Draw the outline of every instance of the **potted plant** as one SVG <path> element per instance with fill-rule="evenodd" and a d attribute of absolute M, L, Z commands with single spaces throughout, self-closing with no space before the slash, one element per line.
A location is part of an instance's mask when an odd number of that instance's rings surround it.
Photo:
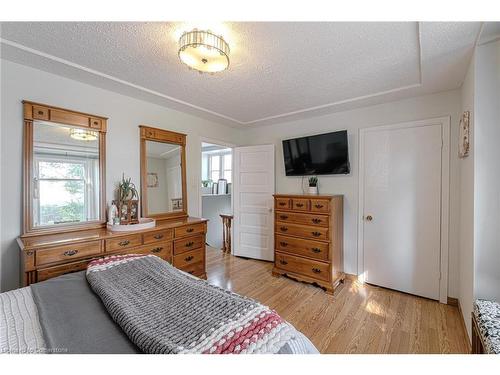
<path fill-rule="evenodd" d="M 202 184 L 201 193 L 203 195 L 211 194 L 212 192 L 212 187 L 211 189 L 212 181 L 213 180 L 208 179 L 206 180 L 202 180 L 201 183 Z"/>
<path fill-rule="evenodd" d="M 131 178 L 126 179 L 123 173 L 122 180 L 118 186 L 118 215 L 120 219 L 120 224 L 135 224 L 139 222 L 139 217 L 138 199 L 133 199 L 140 197 L 134 183 L 131 182 Z"/>
<path fill-rule="evenodd" d="M 315 176 L 311 176 L 313 177 L 309 177 L 309 194 L 317 195 L 318 193 L 318 178 Z"/>

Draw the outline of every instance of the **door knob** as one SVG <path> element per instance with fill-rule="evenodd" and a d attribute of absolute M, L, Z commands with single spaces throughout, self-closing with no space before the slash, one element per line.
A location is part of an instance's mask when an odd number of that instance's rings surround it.
<path fill-rule="evenodd" d="M 366 221 L 372 221 L 373 219 L 374 218 L 370 215 L 367 215 L 366 217 Z"/>

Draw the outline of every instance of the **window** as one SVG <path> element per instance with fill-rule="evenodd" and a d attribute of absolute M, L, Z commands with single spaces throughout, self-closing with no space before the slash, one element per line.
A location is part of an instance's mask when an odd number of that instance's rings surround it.
<path fill-rule="evenodd" d="M 91 207 L 98 207 L 93 203 L 97 200 L 98 189 L 92 188 L 97 182 L 96 170 L 98 161 L 94 159 L 80 158 L 76 157 L 70 158 L 45 156 L 37 155 L 34 161 L 34 194 L 35 212 L 34 219 L 35 225 L 47 225 L 96 220 L 99 214 Z"/>
<path fill-rule="evenodd" d="M 232 168 L 232 154 L 230 153 L 223 156 L 223 165 L 222 163 L 223 171 L 223 178 L 225 178 L 229 184 L 230 183 L 232 182 L 231 174 Z"/>
<path fill-rule="evenodd" d="M 215 182 L 219 180 L 221 178 L 220 173 L 221 169 L 220 165 L 221 159 L 220 155 L 213 155 L 209 157 L 210 163 L 210 179 Z"/>
<path fill-rule="evenodd" d="M 224 152 L 211 153 L 207 153 L 203 155 L 202 166 L 202 180 L 206 180 L 210 179 L 215 183 L 221 178 L 226 179 L 228 183 L 232 183 L 232 156 L 231 151 L 222 151 Z"/>

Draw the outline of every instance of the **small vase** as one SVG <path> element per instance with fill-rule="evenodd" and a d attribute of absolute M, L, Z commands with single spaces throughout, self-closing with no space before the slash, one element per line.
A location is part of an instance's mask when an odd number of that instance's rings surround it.
<path fill-rule="evenodd" d="M 309 186 L 308 190 L 310 195 L 318 195 L 318 187 L 316 186 Z"/>

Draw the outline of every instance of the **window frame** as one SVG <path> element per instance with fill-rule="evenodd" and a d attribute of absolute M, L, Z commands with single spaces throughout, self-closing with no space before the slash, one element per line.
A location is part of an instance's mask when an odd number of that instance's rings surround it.
<path fill-rule="evenodd" d="M 96 187 L 97 177 L 94 168 L 97 158 L 93 158 L 72 156 L 58 155 L 57 157 L 47 153 L 48 154 L 34 154 L 33 161 L 33 197 L 35 212 L 33 212 L 33 226 L 38 228 L 55 225 L 61 225 L 73 223 L 84 223 L 98 219 L 89 219 L 97 216 L 99 207 L 95 204 L 99 201 L 99 186 Z M 83 194 L 84 202 L 84 220 L 77 222 L 73 222 L 51 223 L 41 224 L 40 194 L 40 181 L 82 181 L 84 188 Z M 39 166 L 40 162 L 60 162 L 64 162 L 83 165 L 84 174 L 84 178 L 40 178 L 39 171 Z"/>
<path fill-rule="evenodd" d="M 228 171 L 231 173 L 231 183 L 232 181 L 232 169 L 233 171 L 232 164 L 232 150 L 227 151 L 213 152 L 207 153 L 207 176 L 206 176 L 208 180 L 212 180 L 213 183 L 218 183 L 212 179 L 212 172 L 217 170 L 219 173 L 219 179 L 224 178 L 225 172 Z M 231 165 L 227 169 L 224 161 L 224 156 L 231 155 Z M 213 164 L 212 157 L 219 157 L 218 169 L 213 169 Z M 203 180 L 205 176 L 202 176 Z"/>

